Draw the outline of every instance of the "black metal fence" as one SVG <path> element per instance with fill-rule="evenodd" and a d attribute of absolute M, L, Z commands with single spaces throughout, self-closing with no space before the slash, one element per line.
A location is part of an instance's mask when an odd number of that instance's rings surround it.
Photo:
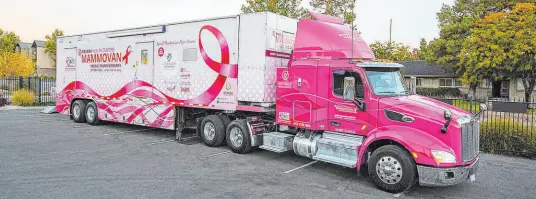
<path fill-rule="evenodd" d="M 481 136 L 480 137 L 480 147 L 481 151 L 492 153 L 518 156 L 536 159 L 536 99 L 533 99 L 529 102 L 525 102 L 524 99 L 488 99 L 476 100 L 464 98 L 453 98 L 431 97 L 449 104 L 450 104 L 467 111 L 476 114 L 480 112 L 480 104 L 486 104 L 487 110 L 481 112 L 479 116 Z"/>
<path fill-rule="evenodd" d="M 55 93 L 54 95 L 55 80 L 54 78 L 46 77 L 15 77 L 13 78 L 0 78 L 0 106 L 4 106 L 4 103 L 16 105 L 27 106 L 36 106 L 55 105 Z"/>

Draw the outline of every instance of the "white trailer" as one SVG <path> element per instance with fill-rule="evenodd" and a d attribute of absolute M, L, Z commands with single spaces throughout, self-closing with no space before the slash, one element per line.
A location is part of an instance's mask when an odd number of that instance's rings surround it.
<path fill-rule="evenodd" d="M 176 107 L 188 107 L 215 110 L 257 112 L 272 112 L 275 99 L 276 66 L 286 66 L 290 57 L 297 27 L 297 20 L 266 12 L 151 26 L 61 37 L 57 41 L 57 78 L 56 87 L 58 112 L 68 114 L 77 122 L 86 122 L 96 124 L 100 121 L 120 122 L 166 129 L 178 129 L 175 119 L 178 112 Z"/>

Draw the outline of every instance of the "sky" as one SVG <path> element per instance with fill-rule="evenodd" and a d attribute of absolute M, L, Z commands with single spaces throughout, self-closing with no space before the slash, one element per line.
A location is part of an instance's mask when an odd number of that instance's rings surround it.
<path fill-rule="evenodd" d="M 66 35 L 71 35 L 159 24 L 239 14 L 241 5 L 245 3 L 245 0 L 88 0 L 0 0 L 0 29 L 7 31 L 12 31 L 19 35 L 24 42 L 31 42 L 35 40 L 42 40 L 56 28 L 63 30 Z M 438 31 L 436 15 L 443 3 L 448 4 L 453 4 L 454 0 L 357 0 L 355 11 L 357 15 L 356 23 L 363 37 L 369 44 L 378 41 L 389 41 L 389 20 L 393 18 L 392 35 L 392 40 L 418 48 L 421 37 L 430 40 L 438 36 Z M 308 7 L 308 0 L 303 0 L 302 4 Z"/>

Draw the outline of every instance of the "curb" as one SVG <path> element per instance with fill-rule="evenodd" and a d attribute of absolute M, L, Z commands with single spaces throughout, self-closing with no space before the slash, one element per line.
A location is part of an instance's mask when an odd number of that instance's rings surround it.
<path fill-rule="evenodd" d="M 14 106 L 3 106 L 5 107 L 0 107 L 0 111 L 9 110 L 41 110 L 47 107 L 45 106 L 40 106 L 30 107 Z"/>

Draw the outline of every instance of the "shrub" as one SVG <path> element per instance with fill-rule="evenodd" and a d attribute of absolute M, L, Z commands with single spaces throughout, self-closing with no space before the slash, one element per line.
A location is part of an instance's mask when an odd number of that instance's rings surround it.
<path fill-rule="evenodd" d="M 0 98 L 0 107 L 2 107 L 6 105 L 7 105 L 7 99 L 3 98 Z"/>
<path fill-rule="evenodd" d="M 417 94 L 425 96 L 441 96 L 458 97 L 462 96 L 461 91 L 457 88 L 424 88 L 418 87 L 420 88 L 416 88 L 416 90 Z"/>
<path fill-rule="evenodd" d="M 30 91 L 25 89 L 20 89 L 22 90 L 15 91 L 13 94 L 12 99 L 12 103 L 17 106 L 26 106 L 33 105 L 35 101 L 35 97 L 33 92 Z"/>
<path fill-rule="evenodd" d="M 534 126 L 519 123 L 515 121 L 498 119 L 494 120 L 481 121 L 481 129 L 480 148 L 491 153 L 503 153 L 522 152 L 518 154 L 515 154 L 523 157 L 536 158 L 536 130 Z"/>

